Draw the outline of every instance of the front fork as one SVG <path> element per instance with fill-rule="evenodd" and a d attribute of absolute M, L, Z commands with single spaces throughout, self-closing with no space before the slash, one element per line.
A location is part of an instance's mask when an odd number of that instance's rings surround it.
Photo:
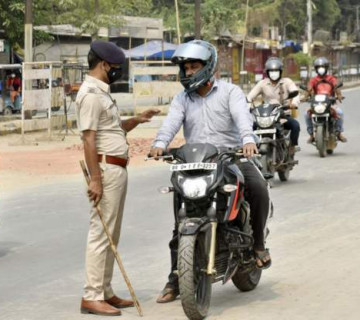
<path fill-rule="evenodd" d="M 218 223 L 216 219 L 216 193 L 215 195 L 211 206 L 209 209 L 207 214 L 210 219 L 211 230 L 210 239 L 209 260 L 208 258 L 207 274 L 210 275 L 215 275 L 216 273 L 215 265 L 216 247 L 216 243 L 217 227 Z"/>
<path fill-rule="evenodd" d="M 321 125 L 325 128 L 324 133 L 324 137 L 325 141 L 328 141 L 329 135 L 329 115 L 325 115 L 321 117 L 325 117 L 325 121 L 321 124 L 318 123 L 317 118 L 320 117 L 316 115 L 312 115 L 313 129 L 316 136 L 317 128 L 318 127 Z"/>

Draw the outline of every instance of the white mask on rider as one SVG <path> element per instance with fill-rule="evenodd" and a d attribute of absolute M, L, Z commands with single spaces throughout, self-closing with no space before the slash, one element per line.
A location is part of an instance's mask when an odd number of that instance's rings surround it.
<path fill-rule="evenodd" d="M 269 71 L 269 78 L 273 81 L 278 81 L 280 78 L 280 71 L 276 70 L 278 71 Z"/>
<path fill-rule="evenodd" d="M 323 67 L 319 67 L 318 69 L 317 67 L 317 72 L 320 76 L 324 76 L 326 72 L 326 69 Z"/>

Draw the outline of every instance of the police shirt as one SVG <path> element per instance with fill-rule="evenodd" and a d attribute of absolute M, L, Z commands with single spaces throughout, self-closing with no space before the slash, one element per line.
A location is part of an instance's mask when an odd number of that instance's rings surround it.
<path fill-rule="evenodd" d="M 121 124 L 121 119 L 115 100 L 112 99 L 110 95 L 110 88 L 108 84 L 91 76 L 87 75 L 77 95 L 76 102 L 76 111 L 79 131 L 82 132 L 88 130 L 96 131 L 96 143 L 97 153 L 124 158 L 128 158 L 128 144 L 126 138 L 126 133 Z"/>
<path fill-rule="evenodd" d="M 247 96 L 247 101 L 252 102 L 258 95 L 262 94 L 262 98 L 264 99 L 265 103 L 274 104 L 283 104 L 285 101 L 281 101 L 287 98 L 290 92 L 295 91 L 299 91 L 296 85 L 291 79 L 287 78 L 281 78 L 274 86 L 271 82 L 269 78 L 265 78 L 257 83 Z M 292 104 L 296 106 L 300 106 L 300 99 L 299 95 L 292 99 Z"/>

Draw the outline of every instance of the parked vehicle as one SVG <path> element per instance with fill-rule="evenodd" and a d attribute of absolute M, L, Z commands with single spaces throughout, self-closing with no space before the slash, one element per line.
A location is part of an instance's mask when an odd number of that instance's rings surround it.
<path fill-rule="evenodd" d="M 313 126 L 315 140 L 313 144 L 315 145 L 319 153 L 319 157 L 324 157 L 328 154 L 332 154 L 337 145 L 336 117 L 336 111 L 332 110 L 331 106 L 336 102 L 337 98 L 332 96 L 329 94 L 317 94 L 309 99 L 310 105 L 310 109 Z M 340 83 L 335 87 L 335 89 L 339 88 L 344 84 Z M 300 89 L 307 90 L 306 86 L 300 86 Z"/>
<path fill-rule="evenodd" d="M 272 179 L 277 171 L 280 180 L 285 181 L 289 180 L 290 172 L 298 162 L 290 151 L 290 131 L 286 130 L 283 125 L 286 121 L 286 113 L 289 108 L 287 105 L 273 104 L 262 104 L 252 109 L 255 121 L 255 128 L 254 132 L 260 137 L 259 149 L 261 166 L 261 172 L 266 179 Z M 287 98 L 292 98 L 297 95 L 297 91 Z"/>
<path fill-rule="evenodd" d="M 235 162 L 237 160 L 248 161 L 237 150 L 229 149 L 221 151 L 211 144 L 202 144 L 186 144 L 179 148 L 173 149 L 164 158 L 171 162 L 170 166 L 172 187 L 161 187 L 160 192 L 165 193 L 174 192 L 175 209 L 179 224 L 178 270 L 180 295 L 184 312 L 190 320 L 198 320 L 206 317 L 210 303 L 212 287 L 212 283 L 220 281 L 224 284 L 231 279 L 235 286 L 241 291 L 249 291 L 254 289 L 260 281 L 262 271 L 256 267 L 253 249 L 252 229 L 250 223 L 250 207 L 244 196 L 244 177 Z"/>

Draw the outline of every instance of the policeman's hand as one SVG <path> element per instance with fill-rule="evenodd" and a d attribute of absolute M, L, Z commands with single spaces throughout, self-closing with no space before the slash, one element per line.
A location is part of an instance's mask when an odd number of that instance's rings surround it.
<path fill-rule="evenodd" d="M 143 112 L 139 115 L 137 117 L 138 122 L 141 123 L 149 122 L 151 118 L 155 115 L 156 115 L 160 113 L 160 110 L 158 109 L 150 109 Z"/>
<path fill-rule="evenodd" d="M 158 157 L 163 155 L 164 151 L 164 149 L 160 148 L 158 148 L 154 147 L 150 149 L 149 155 L 150 157 L 154 157 L 156 161 L 160 159 Z"/>
<path fill-rule="evenodd" d="M 250 159 L 252 157 L 259 152 L 258 151 L 258 150 L 255 143 L 248 143 L 243 146 L 243 152 L 246 158 Z"/>
<path fill-rule="evenodd" d="M 89 184 L 88 189 L 88 194 L 90 201 L 94 201 L 94 206 L 98 206 L 97 205 L 101 199 L 102 198 L 103 190 L 102 184 L 101 177 L 92 177 Z"/>

